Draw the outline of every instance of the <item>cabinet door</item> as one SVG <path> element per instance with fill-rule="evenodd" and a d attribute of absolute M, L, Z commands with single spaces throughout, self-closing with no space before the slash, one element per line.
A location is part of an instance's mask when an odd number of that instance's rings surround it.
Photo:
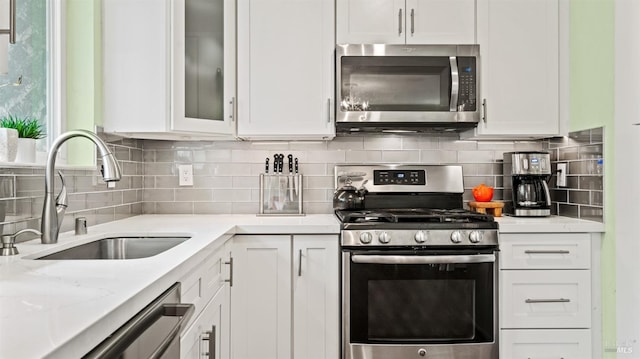
<path fill-rule="evenodd" d="M 327 139 L 335 136 L 335 129 L 333 121 L 334 37 L 334 0 L 238 0 L 238 136 L 244 138 L 272 138 L 276 139 L 307 138 Z"/>
<path fill-rule="evenodd" d="M 559 134 L 559 0 L 478 0 L 478 37 L 481 54 L 481 96 L 485 101 L 482 119 L 476 130 L 478 135 L 487 135 L 497 137 L 543 137 Z"/>
<path fill-rule="evenodd" d="M 502 330 L 500 338 L 500 357 L 513 359 L 546 358 L 581 359 L 592 358 L 591 349 L 591 330 L 548 330 Z"/>
<path fill-rule="evenodd" d="M 337 44 L 356 44 L 360 43 L 371 44 L 381 43 L 384 44 L 405 44 L 405 26 L 407 18 L 405 8 L 405 0 L 337 0 L 336 4 L 337 8 L 336 14 L 337 40 Z"/>
<path fill-rule="evenodd" d="M 237 359 L 249 359 L 270 358 L 287 359 L 291 357 L 291 237 L 287 235 L 257 235 L 247 236 L 239 235 L 234 237 L 232 247 L 233 269 L 233 284 L 231 288 L 231 302 L 232 340 L 231 357 Z"/>
<path fill-rule="evenodd" d="M 406 42 L 409 44 L 476 44 L 476 0 L 407 0 L 406 14 L 407 18 L 406 25 Z"/>
<path fill-rule="evenodd" d="M 230 333 L 229 312 L 229 298 L 228 285 L 225 284 L 207 304 L 189 329 L 181 336 L 180 347 L 180 359 L 201 359 L 206 357 L 212 359 L 229 358 L 229 337 Z"/>
<path fill-rule="evenodd" d="M 102 3 L 103 102 L 104 126 L 106 132 L 166 132 L 169 119 L 169 107 L 168 102 L 170 90 L 169 65 L 169 48 L 166 36 L 170 19 L 168 0 L 110 0 Z"/>
<path fill-rule="evenodd" d="M 294 306 L 293 310 L 294 326 L 293 330 L 294 350 L 294 358 L 319 359 L 339 357 L 339 258 L 338 237 L 334 235 L 295 235 L 293 239 L 294 272 L 293 289 Z"/>
<path fill-rule="evenodd" d="M 178 131 L 205 132 L 230 134 L 234 131 L 235 99 L 235 0 L 173 0 L 173 7 L 173 105 L 172 129 Z"/>

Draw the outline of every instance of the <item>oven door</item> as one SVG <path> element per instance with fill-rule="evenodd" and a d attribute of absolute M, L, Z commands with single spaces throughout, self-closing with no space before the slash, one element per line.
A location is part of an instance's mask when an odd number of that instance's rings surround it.
<path fill-rule="evenodd" d="M 496 256 L 494 250 L 464 252 L 458 251 L 381 251 L 343 250 L 343 349 L 345 358 L 461 358 L 498 358 L 497 333 L 497 269 Z"/>

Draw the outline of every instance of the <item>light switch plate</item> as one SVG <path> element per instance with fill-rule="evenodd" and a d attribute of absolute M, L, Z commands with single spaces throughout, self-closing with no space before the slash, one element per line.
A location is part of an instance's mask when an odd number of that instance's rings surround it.
<path fill-rule="evenodd" d="M 558 163 L 557 166 L 557 170 L 558 170 L 557 174 L 557 178 L 556 185 L 559 187 L 566 187 L 567 185 L 567 163 Z"/>
<path fill-rule="evenodd" d="M 180 165 L 178 166 L 179 178 L 179 186 L 193 186 L 193 167 L 190 163 L 189 165 Z"/>

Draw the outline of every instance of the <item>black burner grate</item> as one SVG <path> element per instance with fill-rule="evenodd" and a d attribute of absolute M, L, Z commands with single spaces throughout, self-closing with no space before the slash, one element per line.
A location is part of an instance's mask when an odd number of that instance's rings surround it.
<path fill-rule="evenodd" d="M 494 218 L 490 215 L 482 214 L 463 209 L 386 209 L 382 210 L 368 210 L 348 211 L 346 210 L 336 211 L 336 214 L 342 223 L 375 223 L 379 222 L 386 223 L 471 223 L 494 222 Z"/>

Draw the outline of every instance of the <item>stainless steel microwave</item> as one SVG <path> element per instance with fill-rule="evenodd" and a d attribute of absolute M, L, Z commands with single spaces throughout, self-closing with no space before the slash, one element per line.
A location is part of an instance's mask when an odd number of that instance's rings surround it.
<path fill-rule="evenodd" d="M 374 44 L 338 44 L 336 50 L 336 129 L 338 133 L 379 132 L 416 132 L 459 131 L 476 126 L 480 118 L 479 89 L 479 45 L 396 45 Z"/>

